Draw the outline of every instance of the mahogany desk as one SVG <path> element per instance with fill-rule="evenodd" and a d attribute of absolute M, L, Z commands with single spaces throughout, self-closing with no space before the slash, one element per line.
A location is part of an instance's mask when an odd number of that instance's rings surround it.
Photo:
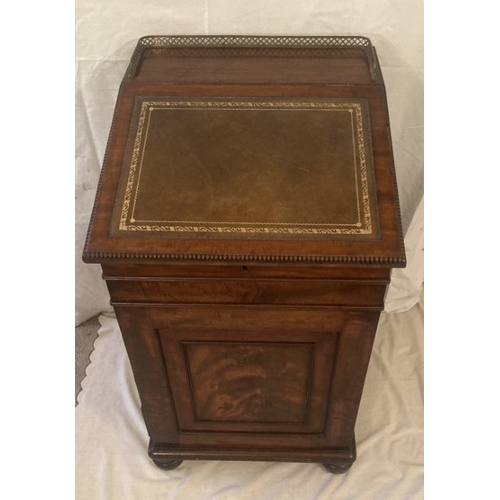
<path fill-rule="evenodd" d="M 158 466 L 170 470 L 186 459 L 303 461 L 323 463 L 330 472 L 345 472 L 355 459 L 354 427 L 371 350 L 392 267 L 404 267 L 405 261 L 385 90 L 375 50 L 366 37 L 258 37 L 222 36 L 150 37 L 140 38 L 120 88 L 83 259 L 101 265 L 131 363 L 150 440 L 149 455 Z"/>

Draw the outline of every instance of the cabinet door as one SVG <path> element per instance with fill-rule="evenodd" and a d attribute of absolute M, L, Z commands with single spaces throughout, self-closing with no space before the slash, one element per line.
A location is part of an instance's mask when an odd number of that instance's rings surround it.
<path fill-rule="evenodd" d="M 159 329 L 158 334 L 165 358 L 168 377 L 172 382 L 172 392 L 180 429 L 186 431 L 322 433 L 324 429 L 328 397 L 331 388 L 333 364 L 338 333 L 334 331 L 314 331 L 299 332 L 279 330 L 270 331 L 249 331 L 233 324 L 233 328 L 195 329 L 169 328 Z"/>
<path fill-rule="evenodd" d="M 361 313 L 350 313 L 340 309 L 316 307 L 259 306 L 172 306 L 144 308 L 118 308 L 117 313 L 133 367 L 149 432 L 154 441 L 185 446 L 274 446 L 304 448 L 350 447 L 352 441 L 355 420 L 374 333 L 373 327 Z M 140 316 L 146 325 L 132 324 Z"/>

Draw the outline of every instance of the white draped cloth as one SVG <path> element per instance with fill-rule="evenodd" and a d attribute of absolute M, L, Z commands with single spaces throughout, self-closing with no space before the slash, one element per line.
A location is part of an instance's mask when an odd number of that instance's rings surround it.
<path fill-rule="evenodd" d="M 423 0 L 351 1 L 253 0 L 77 0 L 76 5 L 76 291 L 76 325 L 100 313 L 102 324 L 76 409 L 76 500 L 203 499 L 222 500 L 271 499 L 275 500 L 302 499 L 382 500 L 423 498 L 423 305 L 420 301 L 423 279 Z M 148 437 L 140 411 L 139 399 L 116 321 L 110 312 L 108 292 L 102 279 L 100 266 L 83 264 L 81 257 L 119 86 L 138 38 L 147 35 L 203 35 L 207 34 L 264 35 L 361 35 L 369 37 L 377 50 L 387 90 L 393 144 L 408 265 L 406 269 L 394 271 L 386 302 L 386 313 L 382 316 L 373 351 L 356 427 L 358 458 L 349 472 L 339 476 L 329 474 L 316 464 L 204 461 L 186 461 L 179 468 L 169 472 L 158 469 L 147 456 Z"/>

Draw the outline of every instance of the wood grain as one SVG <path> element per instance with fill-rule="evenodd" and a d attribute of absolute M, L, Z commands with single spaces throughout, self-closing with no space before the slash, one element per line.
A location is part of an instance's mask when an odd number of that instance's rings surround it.
<path fill-rule="evenodd" d="M 376 330 L 392 268 L 406 265 L 391 141 L 387 99 L 376 53 L 368 39 L 361 37 L 146 37 L 140 40 L 120 88 L 83 256 L 84 261 L 101 265 L 124 340 L 142 404 L 142 410 L 150 440 L 148 454 L 165 471 L 177 467 L 184 459 L 273 460 L 323 463 L 332 474 L 347 471 L 356 458 L 354 428 Z M 326 235 L 316 238 L 268 236 L 251 238 L 180 234 L 169 235 L 113 232 L 113 207 L 135 199 L 125 190 L 137 188 L 137 182 L 128 184 L 124 160 L 138 154 L 130 135 L 135 103 L 150 98 L 182 101 L 220 99 L 356 101 L 364 104 L 366 128 L 364 145 L 372 157 L 370 210 L 377 215 L 375 233 L 334 240 Z M 176 200 L 175 213 L 184 214 L 183 196 L 188 196 L 179 179 L 199 184 L 198 175 L 176 175 L 176 164 L 191 169 L 189 152 L 196 149 L 198 162 L 205 151 L 213 160 L 204 164 L 220 198 L 227 190 L 224 173 L 244 151 L 245 174 L 260 172 L 251 184 L 233 180 L 238 194 L 223 212 L 224 200 L 217 199 L 217 212 L 227 222 L 238 208 L 239 221 L 258 211 L 261 222 L 277 207 L 259 201 L 259 190 L 268 172 L 279 173 L 280 159 L 314 166 L 330 146 L 327 135 L 314 143 L 325 122 L 312 114 L 306 128 L 300 120 L 293 121 L 294 146 L 287 152 L 283 136 L 260 131 L 255 136 L 266 146 L 265 154 L 255 155 L 255 143 L 242 144 L 237 125 L 224 140 L 220 134 L 231 125 L 229 116 L 211 140 L 209 115 L 203 115 L 203 131 L 192 130 L 190 140 L 176 149 L 179 161 L 156 156 L 153 161 L 169 166 L 166 178 L 147 178 L 144 183 L 155 196 L 153 203 L 142 193 L 152 219 L 159 203 L 164 220 L 172 210 L 162 203 L 162 193 Z M 296 197 L 304 207 L 314 200 L 315 211 L 299 214 L 302 222 L 331 221 L 331 207 L 341 207 L 345 214 L 360 213 L 357 207 L 347 206 L 364 186 L 356 179 L 349 185 L 342 154 L 336 156 L 335 175 L 322 183 L 331 189 L 316 189 L 308 177 L 308 189 Z M 283 204 L 300 188 L 300 173 L 289 173 L 273 184 Z M 347 185 L 359 190 L 355 196 L 342 196 Z M 245 197 L 254 200 L 251 212 L 240 201 Z M 261 120 L 256 113 L 253 128 L 261 121 L 272 129 L 272 120 Z M 157 146 L 172 136 L 167 134 L 152 141 Z M 210 155 L 219 146 L 224 148 L 222 154 Z M 252 169 L 252 158 L 257 159 L 260 168 Z M 321 178 L 330 173 L 324 162 Z M 328 192 L 335 192 L 336 200 L 328 200 Z M 211 213 L 202 204 L 198 213 Z M 296 217 L 292 210 L 286 220 Z M 280 147 L 272 147 L 279 137 Z"/>

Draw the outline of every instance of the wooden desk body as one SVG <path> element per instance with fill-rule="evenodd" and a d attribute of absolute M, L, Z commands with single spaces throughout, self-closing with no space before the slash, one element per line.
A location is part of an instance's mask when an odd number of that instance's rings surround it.
<path fill-rule="evenodd" d="M 358 37 L 143 37 L 139 42 L 121 86 L 83 260 L 101 264 L 134 374 L 150 439 L 149 455 L 158 466 L 171 470 L 184 459 L 266 460 L 320 462 L 332 472 L 344 472 L 355 459 L 354 427 L 372 346 L 392 267 L 405 266 L 385 91 L 374 49 L 366 38 Z"/>

